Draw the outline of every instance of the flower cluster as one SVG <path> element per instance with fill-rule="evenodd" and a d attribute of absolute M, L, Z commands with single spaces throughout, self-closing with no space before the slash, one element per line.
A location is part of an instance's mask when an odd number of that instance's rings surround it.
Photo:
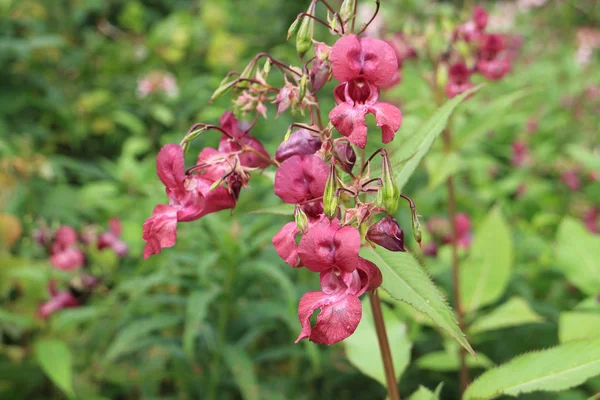
<path fill-rule="evenodd" d="M 113 217 L 109 222 L 109 229 L 99 234 L 96 227 L 92 225 L 84 227 L 79 234 L 73 227 L 66 225 L 60 226 L 54 233 L 44 225 L 34 233 L 34 240 L 46 249 L 50 262 L 54 268 L 64 271 L 77 272 L 71 278 L 68 284 L 70 290 L 62 291 L 57 291 L 57 282 L 53 279 L 49 284 L 50 300 L 40 305 L 38 314 L 43 318 L 47 318 L 53 313 L 64 308 L 77 307 L 84 304 L 94 288 L 100 283 L 99 279 L 90 272 L 89 257 L 85 254 L 91 251 L 102 251 L 106 249 L 113 251 L 117 257 L 122 258 L 128 254 L 128 245 L 120 238 L 121 232 L 121 222 Z"/>
<path fill-rule="evenodd" d="M 519 45 L 518 41 L 513 40 L 510 36 L 485 32 L 488 24 L 488 14 L 482 7 L 474 7 L 471 19 L 457 28 L 454 32 L 452 49 L 447 56 L 450 64 L 448 71 L 448 79 L 445 89 L 446 95 L 451 98 L 468 90 L 473 87 L 471 80 L 473 74 L 478 73 L 490 80 L 497 80 L 503 78 L 511 69 L 511 62 L 515 55 L 514 47 Z"/>
<path fill-rule="evenodd" d="M 436 256 L 437 254 L 439 245 L 452 243 L 453 235 L 450 221 L 446 218 L 438 216 L 434 216 L 429 218 L 426 225 L 427 230 L 434 240 L 425 245 L 423 249 L 424 254 L 431 256 Z M 459 213 L 455 215 L 456 234 L 456 238 L 458 246 L 464 249 L 469 249 L 472 240 L 471 223 L 469 216 L 464 213 Z"/>

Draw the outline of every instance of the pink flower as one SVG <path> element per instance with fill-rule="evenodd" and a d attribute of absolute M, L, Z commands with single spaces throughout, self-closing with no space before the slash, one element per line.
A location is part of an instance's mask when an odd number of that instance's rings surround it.
<path fill-rule="evenodd" d="M 291 204 L 297 204 L 323 196 L 325 186 L 329 171 L 328 167 L 322 159 L 315 155 L 294 155 L 281 163 L 275 175 L 274 192 L 278 196 L 285 202 Z"/>
<path fill-rule="evenodd" d="M 512 144 L 512 153 L 511 162 L 514 167 L 519 167 L 528 164 L 530 160 L 530 156 L 528 147 L 526 142 L 522 140 L 515 140 Z"/>
<path fill-rule="evenodd" d="M 120 239 L 121 233 L 121 221 L 117 218 L 111 218 L 109 222 L 110 229 L 106 232 L 102 233 L 98 238 L 97 245 L 99 250 L 102 250 L 106 248 L 110 248 L 120 257 L 125 257 L 128 252 L 128 246 L 125 242 Z"/>
<path fill-rule="evenodd" d="M 398 63 L 393 47 L 381 40 L 369 38 L 358 39 L 355 35 L 341 37 L 332 47 L 330 57 L 334 77 L 342 83 L 333 91 L 337 106 L 329 113 L 329 118 L 338 131 L 356 145 L 364 149 L 367 139 L 367 128 L 365 120 L 366 114 L 371 113 L 375 114 L 377 126 L 382 128 L 382 143 L 388 143 L 393 140 L 396 131 L 401 127 L 402 115 L 399 109 L 391 104 L 379 102 L 379 87 L 388 85 L 393 79 L 398 70 Z"/>
<path fill-rule="evenodd" d="M 467 67 L 464 63 L 460 62 L 452 65 L 449 69 L 449 80 L 445 88 L 446 95 L 450 98 L 452 98 L 462 93 L 467 91 L 473 87 L 473 84 L 469 81 L 471 73 Z"/>
<path fill-rule="evenodd" d="M 51 299 L 41 304 L 38 309 L 38 313 L 42 318 L 46 319 L 53 313 L 62 309 L 67 308 L 71 308 L 80 306 L 80 304 L 76 297 L 68 291 L 64 291 L 58 292 L 56 289 L 56 281 L 52 280 L 48 285 L 48 289 L 51 295 Z"/>
<path fill-rule="evenodd" d="M 491 80 L 496 80 L 500 79 L 506 75 L 511 69 L 511 64 L 507 60 L 503 59 L 495 59 L 490 61 L 484 60 L 480 60 L 477 64 L 477 71 L 487 78 Z"/>
<path fill-rule="evenodd" d="M 299 129 L 293 132 L 292 132 L 288 140 L 281 143 L 276 152 L 275 159 L 280 163 L 295 155 L 300 155 L 298 156 L 315 154 L 322 146 L 322 141 L 318 136 L 305 129 Z"/>
<path fill-rule="evenodd" d="M 186 222 L 196 220 L 210 213 L 235 207 L 235 200 L 225 187 L 219 187 L 209 190 L 214 181 L 201 175 L 186 175 L 183 151 L 179 145 L 173 144 L 168 144 L 161 149 L 157 157 L 157 174 L 162 182 L 166 187 L 166 192 L 169 199 L 169 205 L 160 205 L 156 206 L 151 217 L 143 225 L 143 239 L 147 242 L 143 253 L 146 259 L 153 254 L 157 254 L 165 247 L 172 247 L 175 243 L 177 222 Z"/>
<path fill-rule="evenodd" d="M 345 272 L 351 272 L 355 270 L 358 262 L 361 240 L 359 231 L 355 228 L 351 226 L 340 226 L 337 220 L 324 220 L 310 226 L 307 233 L 302 238 L 298 246 L 298 254 L 302 265 L 314 272 L 322 272 L 332 268 Z"/>
<path fill-rule="evenodd" d="M 579 177 L 578 170 L 576 169 L 572 169 L 562 173 L 560 178 L 563 183 L 572 191 L 576 191 L 580 189 L 581 185 L 581 181 Z"/>
<path fill-rule="evenodd" d="M 476 5 L 473 9 L 472 18 L 477 28 L 478 29 L 482 31 L 486 28 L 488 21 L 488 15 L 484 8 L 477 6 Z"/>
<path fill-rule="evenodd" d="M 63 225 L 55 232 L 54 242 L 53 246 L 57 246 L 64 249 L 68 247 L 77 243 L 78 239 L 78 235 L 75 229 L 69 226 Z"/>
<path fill-rule="evenodd" d="M 272 238 L 272 243 L 277 253 L 285 262 L 293 267 L 297 267 L 301 266 L 299 263 L 298 250 L 298 246 L 296 242 L 296 237 L 300 232 L 297 226 L 296 222 L 289 222 L 281 228 L 279 232 Z"/>
<path fill-rule="evenodd" d="M 222 129 L 235 139 L 235 141 L 226 135 L 223 135 L 219 144 L 218 150 L 223 153 L 229 153 L 241 150 L 240 144 L 245 147 L 251 148 L 256 152 L 262 155 L 262 157 L 252 152 L 245 152 L 239 156 L 240 161 L 243 166 L 253 168 L 266 168 L 269 164 L 269 154 L 259 140 L 249 134 L 243 128 L 242 123 L 237 120 L 231 111 L 226 111 L 219 120 Z"/>
<path fill-rule="evenodd" d="M 583 218 L 584 223 L 589 232 L 594 233 L 600 233 L 600 222 L 599 218 L 600 214 L 600 208 L 596 207 L 592 207 L 592 208 L 588 210 L 585 214 Z"/>
<path fill-rule="evenodd" d="M 397 221 L 389 215 L 371 226 L 368 230 L 367 235 L 368 240 L 385 248 L 390 251 L 400 251 L 405 252 L 404 243 L 404 234 Z"/>
<path fill-rule="evenodd" d="M 455 217 L 455 221 L 458 239 L 458 245 L 465 249 L 469 247 L 472 239 L 471 230 L 471 223 L 470 219 L 468 215 L 464 213 L 458 213 Z"/>
<path fill-rule="evenodd" d="M 362 316 L 362 308 L 359 296 L 368 290 L 375 290 L 381 283 L 381 273 L 377 267 L 369 261 L 359 258 L 356 270 L 349 272 L 341 272 L 331 269 L 321 272 L 320 277 L 322 291 L 305 293 L 299 303 L 298 313 L 302 328 L 301 332 L 295 343 L 308 337 L 311 342 L 331 345 L 345 339 L 355 331 Z M 311 327 L 310 318 L 316 309 L 320 309 L 315 326 Z"/>
<path fill-rule="evenodd" d="M 82 251 L 76 247 L 70 247 L 63 250 L 55 252 L 50 256 L 50 261 L 52 265 L 61 270 L 69 271 L 81 268 L 84 264 L 85 260 L 85 257 Z"/>

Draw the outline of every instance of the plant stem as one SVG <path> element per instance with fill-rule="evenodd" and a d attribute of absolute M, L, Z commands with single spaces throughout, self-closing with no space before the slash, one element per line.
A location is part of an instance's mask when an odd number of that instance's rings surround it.
<path fill-rule="evenodd" d="M 381 303 L 376 289 L 368 292 L 373 315 L 378 339 L 380 349 L 385 371 L 389 400 L 400 400 L 400 394 L 399 392 L 390 349 L 384 321 L 382 313 Z"/>
<path fill-rule="evenodd" d="M 236 271 L 236 263 L 229 259 L 228 266 L 223 286 L 224 298 L 220 308 L 219 318 L 217 322 L 217 332 L 215 357 L 211 366 L 211 373 L 209 385 L 209 392 L 207 398 L 210 400 L 216 400 L 219 383 L 221 357 L 226 341 L 225 335 L 227 330 L 227 323 L 229 318 L 233 285 Z"/>
<path fill-rule="evenodd" d="M 452 281 L 454 305 L 456 309 L 459 328 L 464 332 L 465 331 L 464 318 L 464 312 L 460 294 L 460 264 L 458 254 L 458 234 L 456 222 L 456 209 L 455 190 L 453 176 L 449 176 L 446 183 L 448 199 L 448 215 L 450 222 L 452 233 Z M 461 346 L 459 350 L 460 369 L 459 376 L 461 392 L 464 393 L 469 382 L 469 371 L 466 362 L 466 350 Z M 447 128 L 442 132 L 444 143 L 444 149 L 447 154 L 452 151 L 452 139 L 450 130 Z"/>

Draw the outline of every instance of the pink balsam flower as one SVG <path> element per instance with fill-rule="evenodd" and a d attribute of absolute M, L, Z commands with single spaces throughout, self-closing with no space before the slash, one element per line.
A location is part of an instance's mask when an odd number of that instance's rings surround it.
<path fill-rule="evenodd" d="M 125 257 L 128 252 L 128 245 L 124 241 L 120 239 L 121 233 L 121 221 L 117 218 L 111 218 L 109 222 L 110 229 L 106 232 L 102 233 L 98 238 L 97 245 L 99 250 L 102 250 L 106 248 L 110 248 L 120 257 Z"/>
<path fill-rule="evenodd" d="M 57 291 L 56 286 L 56 280 L 51 280 L 48 286 L 51 297 L 49 300 L 41 304 L 38 309 L 38 313 L 43 319 L 47 319 L 52 314 L 62 309 L 77 307 L 81 305 L 80 303 L 74 295 L 68 291 Z"/>

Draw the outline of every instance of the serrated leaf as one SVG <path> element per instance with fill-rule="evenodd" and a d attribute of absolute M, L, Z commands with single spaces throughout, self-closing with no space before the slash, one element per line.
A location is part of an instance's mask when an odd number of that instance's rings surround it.
<path fill-rule="evenodd" d="M 559 338 L 561 343 L 583 339 L 590 339 L 600 337 L 600 313 L 588 312 L 561 312 L 559 320 Z"/>
<path fill-rule="evenodd" d="M 497 207 L 491 210 L 476 233 L 467 259 L 461 266 L 460 273 L 461 295 L 464 309 L 466 313 L 472 312 L 483 306 L 497 301 L 503 294 L 509 282 L 513 258 L 513 247 L 509 228 L 499 208 Z"/>
<path fill-rule="evenodd" d="M 368 299 L 362 300 L 362 316 L 361 321 L 356 330 L 352 335 L 343 341 L 347 356 L 351 363 L 364 374 L 376 380 L 386 387 L 386 378 L 374 323 L 370 304 Z M 391 351 L 394 370 L 398 379 L 402 374 L 409 362 L 412 345 L 407 335 L 406 326 L 394 313 L 388 306 L 382 305 L 382 311 Z"/>
<path fill-rule="evenodd" d="M 72 379 L 73 372 L 72 357 L 69 347 L 63 341 L 56 339 L 44 339 L 37 341 L 34 347 L 35 356 L 40 366 L 44 372 L 56 386 L 60 388 L 67 396 L 71 398 L 75 397 Z"/>
<path fill-rule="evenodd" d="M 430 277 L 422 268 L 411 254 L 402 252 L 390 252 L 379 247 L 375 248 L 364 248 L 361 253 L 363 257 L 375 263 L 382 272 L 383 279 L 382 288 L 397 300 L 406 302 L 419 311 L 427 315 L 444 331 L 456 340 L 471 353 L 475 356 L 474 352 L 457 323 L 453 312 L 442 293 L 433 282 Z"/>
<path fill-rule="evenodd" d="M 478 317 L 469 329 L 469 333 L 473 334 L 531 323 L 540 322 L 544 320 L 544 318 L 535 313 L 524 299 L 518 297 L 514 297 L 509 300 L 495 309 L 488 313 Z"/>
<path fill-rule="evenodd" d="M 429 176 L 429 183 L 427 189 L 430 191 L 434 189 L 439 185 L 445 182 L 449 177 L 454 175 L 462 169 L 465 166 L 460 157 L 457 153 L 454 152 L 450 153 L 437 153 L 429 155 L 426 161 L 426 166 Z"/>
<path fill-rule="evenodd" d="M 439 400 L 439 395 L 438 390 L 441 390 L 442 383 L 439 384 L 437 389 L 435 393 L 423 386 L 419 386 L 419 388 L 407 399 L 410 400 Z"/>
<path fill-rule="evenodd" d="M 528 393 L 536 391 L 559 391 L 580 385 L 590 378 L 600 374 L 600 337 L 592 340 L 575 341 L 567 343 L 548 349 L 519 356 L 501 366 L 484 373 L 469 386 L 464 394 L 464 400 L 484 400 L 491 399 L 504 395 L 516 396 L 522 393 Z"/>
<path fill-rule="evenodd" d="M 398 188 L 402 189 L 414 172 L 422 159 L 429 150 L 438 136 L 439 136 L 446 126 L 449 118 L 455 109 L 466 97 L 471 95 L 481 88 L 480 85 L 450 100 L 437 110 L 432 116 L 415 134 L 410 136 L 402 145 L 391 157 L 392 165 L 396 167 L 395 171 Z"/>
<path fill-rule="evenodd" d="M 191 361 L 194 357 L 194 342 L 208 311 L 209 306 L 219 293 L 219 289 L 213 288 L 207 291 L 201 291 L 193 292 L 189 297 L 187 302 L 186 317 L 182 340 L 184 351 Z"/>
<path fill-rule="evenodd" d="M 244 400 L 260 400 L 259 386 L 258 386 L 253 364 L 246 351 L 242 348 L 234 346 L 226 346 L 223 352 L 225 362 L 231 371 L 233 377 L 241 393 Z"/>
<path fill-rule="evenodd" d="M 582 223 L 567 216 L 562 222 L 558 229 L 556 249 L 558 267 L 565 275 L 567 279 L 587 294 L 593 296 L 597 295 L 600 291 L 600 237 L 596 237 L 586 230 Z"/>
<path fill-rule="evenodd" d="M 430 352 L 416 360 L 416 365 L 420 368 L 435 371 L 442 371 L 446 372 L 451 371 L 457 371 L 460 367 L 460 360 L 457 348 L 452 348 L 445 351 Z M 469 368 L 483 368 L 487 369 L 495 364 L 485 355 L 480 352 L 477 355 L 477 359 L 469 355 L 466 356 L 466 363 Z"/>

